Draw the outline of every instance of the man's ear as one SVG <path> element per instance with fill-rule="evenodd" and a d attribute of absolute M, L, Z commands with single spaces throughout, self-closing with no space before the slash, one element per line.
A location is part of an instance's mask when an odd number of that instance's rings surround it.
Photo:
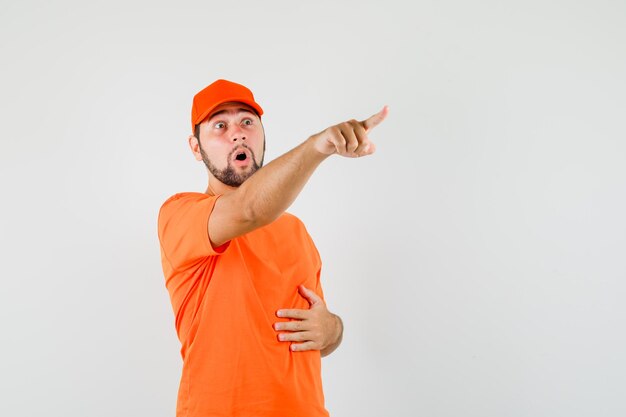
<path fill-rule="evenodd" d="M 197 161 L 201 161 L 202 160 L 202 156 L 200 150 L 199 144 L 199 140 L 193 135 L 189 135 L 188 140 L 189 146 Z"/>

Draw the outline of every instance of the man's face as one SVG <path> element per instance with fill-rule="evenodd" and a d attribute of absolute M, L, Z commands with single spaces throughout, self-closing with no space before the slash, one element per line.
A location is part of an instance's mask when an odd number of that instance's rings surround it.
<path fill-rule="evenodd" d="M 252 108 L 242 103 L 222 103 L 200 125 L 199 142 L 202 159 L 213 176 L 227 186 L 238 187 L 263 165 L 265 146 L 265 136 L 261 121 Z"/>

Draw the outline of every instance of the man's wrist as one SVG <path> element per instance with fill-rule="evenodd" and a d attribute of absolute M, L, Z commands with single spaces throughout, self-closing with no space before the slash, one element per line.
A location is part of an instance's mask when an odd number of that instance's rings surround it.
<path fill-rule="evenodd" d="M 328 355 L 334 351 L 341 343 L 343 336 L 343 323 L 341 319 L 338 315 L 331 313 L 333 317 L 333 320 L 335 324 L 334 329 L 334 338 L 333 342 L 321 350 L 321 356 L 324 357 Z"/>
<path fill-rule="evenodd" d="M 343 323 L 341 319 L 338 315 L 333 314 L 334 317 L 336 321 L 337 331 L 337 336 L 335 340 L 335 343 L 339 343 L 341 341 L 343 333 Z"/>
<path fill-rule="evenodd" d="M 303 144 L 306 148 L 307 152 L 321 162 L 327 158 L 333 154 L 324 153 L 320 149 L 318 143 L 320 139 L 318 135 L 311 135 Z"/>

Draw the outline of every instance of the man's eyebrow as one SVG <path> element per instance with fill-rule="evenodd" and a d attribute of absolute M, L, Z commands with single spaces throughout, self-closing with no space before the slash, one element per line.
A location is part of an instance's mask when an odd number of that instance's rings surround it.
<path fill-rule="evenodd" d="M 208 120 L 209 121 L 213 119 L 217 116 L 224 113 L 230 112 L 231 110 L 226 109 L 213 113 L 211 116 Z M 241 108 L 237 109 L 237 114 L 242 113 L 248 113 L 254 115 L 255 115 L 255 113 L 248 109 L 244 108 Z"/>

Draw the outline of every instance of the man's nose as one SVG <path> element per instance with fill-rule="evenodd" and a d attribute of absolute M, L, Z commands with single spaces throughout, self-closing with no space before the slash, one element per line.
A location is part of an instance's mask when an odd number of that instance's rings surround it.
<path fill-rule="evenodd" d="M 240 126 L 233 126 L 231 134 L 231 138 L 233 142 L 241 141 L 245 141 L 246 140 L 246 136 L 244 131 L 242 130 Z"/>

